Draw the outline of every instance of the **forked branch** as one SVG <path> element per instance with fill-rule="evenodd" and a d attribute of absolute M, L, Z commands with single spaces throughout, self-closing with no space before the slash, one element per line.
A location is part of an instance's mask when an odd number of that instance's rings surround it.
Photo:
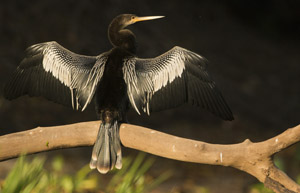
<path fill-rule="evenodd" d="M 199 141 L 182 138 L 174 136 L 153 130 L 139 126 L 127 124 L 122 124 L 120 130 L 120 135 L 121 141 L 124 146 L 168 158 L 182 161 L 215 165 L 230 166 L 246 172 L 252 175 L 265 184 L 265 186 L 276 192 L 281 193 L 285 192 L 292 193 L 300 193 L 300 186 L 274 165 L 272 159 L 272 155 L 300 141 L 300 125 L 287 130 L 281 134 L 265 141 L 256 143 L 252 143 L 249 139 L 241 143 L 229 145 L 210 144 Z M 68 125 L 49 127 L 39 127 L 31 130 L 5 135 L 0 137 L 0 160 L 4 160 L 16 157 L 22 153 L 30 154 L 40 152 L 56 149 L 83 146 L 90 146 L 94 144 L 99 126 L 99 121 L 93 121 Z"/>

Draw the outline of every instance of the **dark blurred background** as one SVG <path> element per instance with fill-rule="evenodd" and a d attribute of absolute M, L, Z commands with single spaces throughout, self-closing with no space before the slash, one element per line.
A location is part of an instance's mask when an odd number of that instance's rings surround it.
<path fill-rule="evenodd" d="M 224 1 L 216 0 L 174 1 L 124 1 L 120 0 L 100 1 L 93 0 L 77 1 L 64 0 L 32 1 L 1 0 L 0 7 L 0 135 L 33 128 L 37 126 L 60 125 L 97 119 L 92 106 L 84 112 L 77 112 L 41 98 L 23 97 L 13 101 L 8 101 L 2 97 L 2 90 L 5 82 L 24 56 L 24 50 L 32 44 L 54 40 L 73 52 L 88 55 L 97 55 L 112 48 L 106 35 L 109 22 L 117 15 L 123 13 L 134 13 L 141 16 L 154 15 L 166 15 L 164 19 L 139 23 L 129 27 L 137 35 L 139 57 L 155 57 L 177 45 L 201 54 L 209 60 L 209 70 L 235 115 L 235 121 L 225 122 L 205 111 L 187 105 L 182 107 L 153 114 L 149 117 L 145 115 L 139 116 L 131 109 L 128 117 L 129 123 L 145 126 L 175 135 L 211 143 L 228 144 L 241 142 L 248 138 L 253 141 L 264 140 L 300 123 L 300 64 L 300 1 L 292 0 L 281 1 L 277 0 L 250 0 L 240 1 L 236 0 Z M 176 171 L 174 175 L 162 189 L 162 192 L 169 192 L 175 188 L 177 192 L 189 192 L 187 186 L 191 185 L 208 187 L 212 193 L 247 192 L 250 185 L 257 182 L 253 177 L 231 168 L 193 164 L 158 158 L 152 171 L 154 176 L 167 167 Z M 292 147 L 281 155 L 287 164 L 286 171 L 293 179 L 300 173 L 299 162 L 292 161 L 297 147 Z M 79 149 L 63 150 L 58 152 L 84 163 L 89 163 L 91 148 L 81 148 Z M 3 161 L 0 165 L 0 173 L 9 170 L 10 163 Z M 136 152 L 124 148 L 125 156 Z"/>

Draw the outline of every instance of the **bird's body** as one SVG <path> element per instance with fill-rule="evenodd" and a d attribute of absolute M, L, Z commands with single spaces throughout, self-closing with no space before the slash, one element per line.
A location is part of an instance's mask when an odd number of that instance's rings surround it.
<path fill-rule="evenodd" d="M 108 57 L 103 74 L 101 82 L 100 82 L 96 92 L 95 99 L 97 109 L 97 113 L 102 113 L 105 109 L 109 109 L 113 111 L 119 112 L 118 119 L 121 120 L 125 120 L 125 113 L 129 107 L 129 103 L 127 95 L 127 87 L 123 77 L 123 73 L 122 69 L 123 67 L 123 63 L 122 59 L 131 56 L 131 54 L 119 48 L 113 48 L 109 53 Z"/>
<path fill-rule="evenodd" d="M 102 120 L 93 150 L 90 168 L 97 168 L 101 173 L 105 173 L 114 167 L 118 168 L 122 167 L 121 145 L 119 135 L 119 124 L 126 120 L 126 112 L 131 105 L 139 114 L 143 111 L 148 114 L 152 112 L 175 107 L 187 102 L 206 109 L 225 120 L 232 120 L 233 116 L 228 106 L 207 72 L 206 60 L 198 54 L 177 46 L 156 58 L 142 59 L 135 56 L 136 47 L 134 34 L 125 27 L 139 21 L 162 18 L 160 16 L 140 17 L 130 14 L 123 14 L 115 18 L 109 26 L 108 35 L 113 48 L 109 51 L 96 56 L 86 56 L 76 54 L 64 48 L 55 42 L 49 42 L 37 44 L 28 48 L 25 57 L 5 87 L 5 96 L 9 99 L 13 99 L 23 95 L 38 96 L 43 96 L 51 100 L 74 108 L 84 110 L 94 99 L 96 112 L 100 120 Z"/>
<path fill-rule="evenodd" d="M 108 52 L 107 59 L 101 81 L 98 86 L 95 95 L 95 102 L 96 112 L 99 118 L 102 122 L 100 127 L 99 136 L 100 140 L 97 141 L 94 147 L 91 163 L 90 164 L 91 168 L 97 167 L 100 172 L 105 173 L 116 165 L 116 167 L 120 169 L 122 165 L 121 158 L 121 151 L 120 140 L 118 135 L 119 125 L 121 122 L 125 122 L 126 118 L 126 113 L 128 109 L 129 105 L 129 101 L 127 95 L 127 87 L 123 77 L 123 59 L 132 56 L 132 54 L 122 48 L 116 47 Z M 102 152 L 104 154 L 106 153 L 108 155 L 100 155 L 97 150 L 98 146 L 102 145 L 103 141 L 111 144 L 106 145 L 110 149 Z M 102 134 L 102 140 L 100 135 L 101 129 L 109 131 L 108 135 Z M 103 159 L 104 166 L 97 166 L 97 162 L 99 159 Z M 112 138 L 110 141 L 104 138 L 105 136 Z M 111 161 L 107 161 L 108 158 Z M 108 129 L 105 128 L 106 125 Z M 111 153 L 109 156 L 109 152 Z"/>

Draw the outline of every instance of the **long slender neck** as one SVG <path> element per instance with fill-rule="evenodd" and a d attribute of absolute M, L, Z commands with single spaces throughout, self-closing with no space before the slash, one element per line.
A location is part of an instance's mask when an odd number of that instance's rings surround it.
<path fill-rule="evenodd" d="M 125 49 L 131 53 L 135 54 L 136 50 L 136 47 L 135 36 L 130 30 L 126 29 L 123 29 L 127 26 L 121 24 L 121 23 L 118 19 L 114 19 L 116 20 L 113 20 L 108 29 L 108 36 L 111 43 L 114 47 L 120 47 L 124 49 Z"/>

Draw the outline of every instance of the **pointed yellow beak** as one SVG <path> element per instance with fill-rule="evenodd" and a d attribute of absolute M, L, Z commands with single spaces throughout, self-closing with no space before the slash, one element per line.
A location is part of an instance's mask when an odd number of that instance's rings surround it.
<path fill-rule="evenodd" d="M 142 21 L 150 20 L 159 19 L 164 17 L 166 16 L 147 16 L 143 17 L 136 17 L 132 18 L 132 22 L 134 23 Z"/>

